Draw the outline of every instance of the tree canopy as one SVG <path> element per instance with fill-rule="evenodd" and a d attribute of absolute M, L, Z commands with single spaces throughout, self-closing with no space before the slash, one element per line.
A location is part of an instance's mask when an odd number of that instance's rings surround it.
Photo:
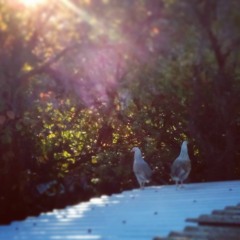
<path fill-rule="evenodd" d="M 6 217 L 0 219 L 3 223 L 25 216 L 87 199 L 92 196 L 117 192 L 138 186 L 132 171 L 133 156 L 130 151 L 132 147 L 139 146 L 154 171 L 153 184 L 171 184 L 169 172 L 170 166 L 179 153 L 182 140 L 188 140 L 190 144 L 189 152 L 193 167 L 189 180 L 193 182 L 238 179 L 240 175 L 240 34 L 240 2 L 236 0 L 130 0 L 54 0 L 50 1 L 2 0 L 0 4 L 0 142 L 1 163 L 0 172 L 0 206 Z"/>

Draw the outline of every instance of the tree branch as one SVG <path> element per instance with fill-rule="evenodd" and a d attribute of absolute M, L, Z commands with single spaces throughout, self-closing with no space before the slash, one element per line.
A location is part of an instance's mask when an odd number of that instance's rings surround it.
<path fill-rule="evenodd" d="M 28 72 L 24 74 L 19 77 L 19 81 L 24 81 L 30 77 L 36 74 L 38 74 L 42 72 L 46 67 L 48 67 L 59 60 L 61 58 L 70 51 L 78 47 L 79 45 L 80 44 L 76 44 L 65 48 L 54 56 L 43 63 L 39 66 Z"/>
<path fill-rule="evenodd" d="M 220 45 L 218 40 L 216 36 L 213 32 L 211 28 L 211 23 L 207 15 L 209 14 L 210 9 L 208 9 L 208 2 L 205 2 L 205 5 L 202 13 L 200 10 L 196 7 L 198 6 L 193 6 L 193 8 L 198 18 L 200 24 L 204 30 L 205 30 L 211 45 L 220 71 L 221 71 L 224 69 L 226 61 L 226 56 L 222 53 Z"/>

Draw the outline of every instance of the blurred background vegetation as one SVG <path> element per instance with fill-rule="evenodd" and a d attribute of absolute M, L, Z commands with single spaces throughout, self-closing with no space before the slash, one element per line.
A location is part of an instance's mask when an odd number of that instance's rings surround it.
<path fill-rule="evenodd" d="M 0 223 L 4 223 L 30 215 L 86 200 L 93 196 L 118 192 L 138 186 L 132 171 L 133 156 L 130 151 L 133 146 L 139 146 L 154 171 L 152 184 L 170 184 L 169 167 L 179 153 L 181 141 L 189 140 L 189 151 L 192 162 L 192 170 L 189 181 L 194 182 L 240 179 L 240 50 L 240 1 L 236 0 L 85 0 L 34 0 L 0 0 L 0 171 Z"/>

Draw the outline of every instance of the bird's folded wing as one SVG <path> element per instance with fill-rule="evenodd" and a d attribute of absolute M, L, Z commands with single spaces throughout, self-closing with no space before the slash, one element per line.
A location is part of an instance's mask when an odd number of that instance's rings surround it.
<path fill-rule="evenodd" d="M 147 176 L 145 177 L 151 177 L 152 172 L 149 166 L 146 162 L 142 162 L 140 163 L 134 164 L 134 172 L 143 173 Z"/>
<path fill-rule="evenodd" d="M 176 160 L 173 164 L 171 170 L 171 175 L 176 176 L 182 175 L 185 171 L 186 172 L 190 171 L 191 167 L 190 161 L 189 160 L 183 161 Z"/>

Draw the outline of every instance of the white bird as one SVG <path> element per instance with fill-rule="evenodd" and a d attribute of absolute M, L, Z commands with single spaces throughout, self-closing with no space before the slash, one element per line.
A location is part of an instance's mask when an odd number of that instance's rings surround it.
<path fill-rule="evenodd" d="M 189 176 L 191 169 L 191 162 L 188 154 L 188 150 L 187 146 L 188 142 L 187 141 L 183 141 L 181 148 L 181 150 L 179 156 L 176 158 L 171 167 L 171 176 L 174 181 L 175 181 L 177 189 L 178 188 L 178 184 L 180 181 L 180 187 L 183 187 L 183 181 Z"/>
<path fill-rule="evenodd" d="M 152 173 L 152 171 L 147 162 L 142 158 L 142 154 L 140 149 L 137 147 L 133 147 L 131 151 L 132 152 L 134 152 L 134 157 L 133 170 L 139 184 L 141 189 L 143 189 L 145 185 L 146 182 L 147 184 L 150 180 Z"/>

